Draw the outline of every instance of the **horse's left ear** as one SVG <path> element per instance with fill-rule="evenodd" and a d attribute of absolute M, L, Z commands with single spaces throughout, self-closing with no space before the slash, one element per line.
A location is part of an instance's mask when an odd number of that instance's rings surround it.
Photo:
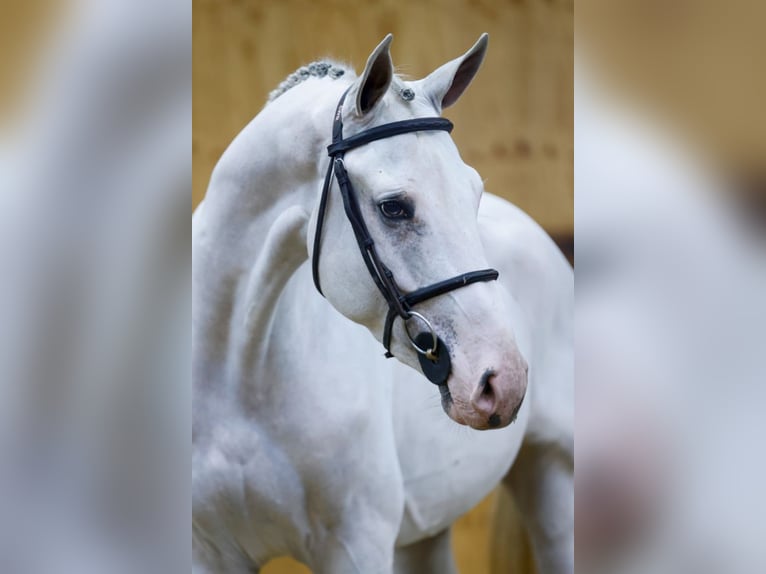
<path fill-rule="evenodd" d="M 439 112 L 455 103 L 469 85 L 478 71 L 484 59 L 488 45 L 488 34 L 484 32 L 470 50 L 460 57 L 445 64 L 420 81 L 421 89 L 433 102 Z"/>
<path fill-rule="evenodd" d="M 392 59 L 390 53 L 390 44 L 393 38 L 392 34 L 388 34 L 375 49 L 368 58 L 365 69 L 356 86 L 356 110 L 358 115 L 362 116 L 370 112 L 373 108 L 382 98 L 388 90 L 394 75 Z"/>

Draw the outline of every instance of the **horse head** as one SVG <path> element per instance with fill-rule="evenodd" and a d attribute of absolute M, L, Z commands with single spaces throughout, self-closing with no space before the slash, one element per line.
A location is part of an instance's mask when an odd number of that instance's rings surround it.
<path fill-rule="evenodd" d="M 491 270 L 468 273 L 488 266 L 480 236 L 477 216 L 484 183 L 477 172 L 463 162 L 443 120 L 433 122 L 433 129 L 421 122 L 395 133 L 390 126 L 408 120 L 441 115 L 442 110 L 455 103 L 474 78 L 484 58 L 488 39 L 485 33 L 465 55 L 448 62 L 420 81 L 406 81 L 395 75 L 389 50 L 391 36 L 386 37 L 370 55 L 363 73 L 349 86 L 336 111 L 335 125 L 342 124 L 343 139 L 366 136 L 365 141 L 333 155 L 321 158 L 319 171 L 327 170 L 325 190 L 311 217 L 308 236 L 310 253 L 315 261 L 316 280 L 327 300 L 342 314 L 369 329 L 396 359 L 424 373 L 441 388 L 443 409 L 453 420 L 477 429 L 500 428 L 512 423 L 526 397 L 528 366 L 517 345 L 506 306 L 508 295 Z M 406 298 L 427 286 L 435 288 L 428 298 L 414 302 Z M 435 368 L 446 367 L 442 376 L 429 376 L 430 360 Z"/>

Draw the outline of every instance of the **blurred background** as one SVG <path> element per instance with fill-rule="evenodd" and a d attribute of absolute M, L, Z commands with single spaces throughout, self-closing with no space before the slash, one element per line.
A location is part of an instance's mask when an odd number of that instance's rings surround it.
<path fill-rule="evenodd" d="M 393 33 L 392 55 L 398 72 L 416 78 L 423 77 L 442 64 L 464 53 L 484 31 L 490 33 L 490 47 L 484 65 L 463 99 L 445 113 L 456 125 L 453 136 L 464 160 L 478 170 L 485 181 L 486 189 L 515 203 L 539 222 L 571 258 L 573 241 L 573 0 L 419 0 L 415 1 L 289 0 L 193 0 L 193 208 L 203 198 L 213 166 L 237 133 L 262 109 L 269 92 L 298 67 L 325 56 L 348 62 L 360 72 L 370 52 L 387 33 Z M 520 539 L 520 526 L 511 500 L 499 491 L 456 525 L 453 545 L 461 572 L 468 574 L 532 572 L 529 551 L 509 546 L 509 541 Z M 281 560 L 265 568 L 265 574 L 307 573 L 306 569 L 288 560 Z"/>
<path fill-rule="evenodd" d="M 0 21 L 0 122 L 7 130 L 8 123 L 18 119 L 24 107 L 25 97 L 29 96 L 32 88 L 30 84 L 37 64 L 44 53 L 51 35 L 61 23 L 61 19 L 67 10 L 61 3 L 44 0 L 31 0 L 27 1 L 9 0 L 3 4 Z"/>
<path fill-rule="evenodd" d="M 766 460 L 763 456 L 764 418 L 758 414 L 765 399 L 766 307 L 766 157 L 766 75 L 764 71 L 766 4 L 761 2 L 698 0 L 577 0 L 575 97 L 576 297 L 576 492 L 577 572 L 583 574 L 685 573 L 746 574 L 766 571 L 766 557 L 760 521 L 766 509 Z"/>
<path fill-rule="evenodd" d="M 190 374 L 190 264 L 188 198 L 191 186 L 191 6 L 184 0 L 168 0 L 161 3 L 118 0 L 6 0 L 0 4 L 0 362 L 0 571 L 17 574 L 110 572 L 116 574 L 182 571 L 189 566 Z"/>
<path fill-rule="evenodd" d="M 582 61 L 587 62 L 589 74 L 625 106 L 664 126 L 707 166 L 727 179 L 730 192 L 735 192 L 748 209 L 758 208 L 760 215 L 766 215 L 763 198 L 766 190 L 766 119 L 762 106 L 766 100 L 766 75 L 763 70 L 766 40 L 761 24 L 766 20 L 766 4 L 747 0 L 734 0 L 724 3 L 713 0 L 675 0 L 670 2 L 631 0 L 580 0 L 577 5 L 577 48 Z"/>

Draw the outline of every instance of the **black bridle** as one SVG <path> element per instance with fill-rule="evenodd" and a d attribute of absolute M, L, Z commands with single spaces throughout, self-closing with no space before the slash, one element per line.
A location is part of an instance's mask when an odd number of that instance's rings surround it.
<path fill-rule="evenodd" d="M 334 119 L 331 145 L 327 148 L 330 159 L 319 204 L 313 250 L 312 269 L 315 286 L 322 293 L 319 276 L 319 258 L 324 220 L 333 173 L 339 185 L 345 212 L 353 230 L 363 258 L 369 272 L 389 307 L 383 335 L 383 343 L 386 349 L 386 357 L 392 357 L 390 349 L 393 324 L 397 316 L 405 320 L 405 329 L 413 346 L 418 352 L 421 365 L 426 376 L 437 385 L 445 385 L 451 369 L 448 349 L 425 317 L 412 309 L 415 305 L 477 282 L 497 280 L 499 274 L 495 269 L 487 269 L 469 272 L 430 285 L 405 294 L 399 288 L 390 269 L 381 261 L 360 209 L 358 200 L 348 176 L 343 159 L 346 152 L 378 140 L 419 131 L 442 131 L 451 132 L 453 125 L 449 120 L 440 117 L 420 118 L 393 122 L 371 128 L 348 138 L 343 138 L 342 110 L 348 89 L 338 103 Z M 428 327 L 430 334 L 422 332 L 413 338 L 407 329 L 406 320 L 416 317 Z"/>

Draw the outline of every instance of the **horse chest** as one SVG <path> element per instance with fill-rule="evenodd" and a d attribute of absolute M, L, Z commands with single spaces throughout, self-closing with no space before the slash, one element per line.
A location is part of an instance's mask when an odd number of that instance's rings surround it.
<path fill-rule="evenodd" d="M 440 532 L 482 500 L 502 479 L 508 471 L 521 445 L 528 424 L 530 405 L 525 405 L 513 425 L 497 431 L 483 432 L 457 426 L 444 416 L 440 406 L 438 389 L 403 366 L 394 370 L 398 378 L 394 388 L 394 430 L 405 495 L 405 512 L 397 544 L 405 545 Z"/>

